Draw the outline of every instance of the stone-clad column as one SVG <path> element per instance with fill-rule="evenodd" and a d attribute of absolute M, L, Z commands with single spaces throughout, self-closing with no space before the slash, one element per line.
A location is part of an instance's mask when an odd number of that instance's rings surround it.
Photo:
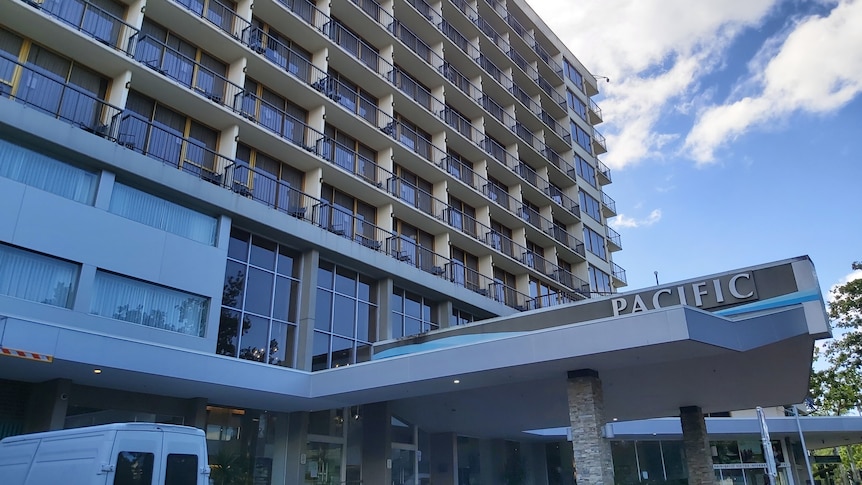
<path fill-rule="evenodd" d="M 605 423 L 602 386 L 597 371 L 590 369 L 583 369 L 568 372 L 568 399 L 576 480 L 579 485 L 614 485 L 611 449 L 609 441 L 603 438 L 603 427 Z"/>
<path fill-rule="evenodd" d="M 715 485 L 715 478 L 712 456 L 708 438 L 704 416 L 699 406 L 680 407 L 680 416 L 688 473 L 688 484 L 693 485 Z"/>

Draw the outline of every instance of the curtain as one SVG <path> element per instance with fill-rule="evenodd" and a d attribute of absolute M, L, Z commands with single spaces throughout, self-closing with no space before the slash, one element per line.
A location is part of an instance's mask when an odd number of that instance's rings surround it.
<path fill-rule="evenodd" d="M 82 170 L 50 157 L 0 139 L 0 176 L 5 177 L 68 199 L 87 204 L 91 204 L 94 197 L 97 180 L 96 174 Z"/>
<path fill-rule="evenodd" d="M 115 183 L 108 211 L 117 215 L 205 244 L 214 245 L 217 227 L 217 220 L 212 217 L 119 183 Z"/>
<path fill-rule="evenodd" d="M 3 245 L 0 245 L 0 294 L 51 305 L 70 308 L 72 304 L 72 296 L 78 273 L 78 266 L 75 264 Z"/>
<path fill-rule="evenodd" d="M 90 312 L 93 314 L 128 322 L 194 336 L 204 337 L 209 300 L 206 298 L 99 271 L 96 275 Z"/>

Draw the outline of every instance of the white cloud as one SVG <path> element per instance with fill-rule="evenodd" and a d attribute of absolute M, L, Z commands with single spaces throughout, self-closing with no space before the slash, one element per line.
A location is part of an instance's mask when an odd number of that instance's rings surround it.
<path fill-rule="evenodd" d="M 721 65 L 723 53 L 730 42 L 744 27 L 757 25 L 779 0 L 732 0 L 705 2 L 694 2 L 690 0 L 580 0 L 575 7 L 570 0 L 529 0 L 537 12 L 562 39 L 591 72 L 610 77 L 612 82 L 600 85 L 605 97 L 600 101 L 606 123 L 600 126 L 611 148 L 603 161 L 614 169 L 650 157 L 660 157 L 667 144 L 676 140 L 679 134 L 657 132 L 656 125 L 668 106 L 683 112 L 692 104 L 690 98 L 697 95 L 699 78 Z"/>
<path fill-rule="evenodd" d="M 846 0 L 839 2 L 827 16 L 811 16 L 801 20 L 788 32 L 782 34 L 783 43 L 774 40 L 766 43 L 760 54 L 749 63 L 753 81 L 759 89 L 753 94 L 732 99 L 728 103 L 709 107 L 701 112 L 685 141 L 685 148 L 690 156 L 700 164 L 714 162 L 716 149 L 755 127 L 769 126 L 797 112 L 816 113 L 828 113 L 845 105 L 862 91 L 862 15 L 862 0 Z"/>
<path fill-rule="evenodd" d="M 834 292 L 838 287 L 843 285 L 847 283 L 858 279 L 862 279 L 862 270 L 855 270 L 841 278 L 838 282 L 834 283 L 830 288 L 825 298 L 827 302 L 832 302 L 834 299 Z"/>
<path fill-rule="evenodd" d="M 651 226 L 660 221 L 662 216 L 662 213 L 660 209 L 654 209 L 647 217 L 640 219 L 626 216 L 625 214 L 620 214 L 613 219 L 609 224 L 615 228 L 634 228 Z"/>

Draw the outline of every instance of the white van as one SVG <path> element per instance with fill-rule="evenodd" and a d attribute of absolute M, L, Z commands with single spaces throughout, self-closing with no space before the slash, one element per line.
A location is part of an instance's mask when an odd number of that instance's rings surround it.
<path fill-rule="evenodd" d="M 202 430 L 184 426 L 143 423 L 119 423 L 7 437 L 0 442 L 0 482 L 5 485 L 208 485 L 210 470 L 208 466 L 205 435 Z"/>

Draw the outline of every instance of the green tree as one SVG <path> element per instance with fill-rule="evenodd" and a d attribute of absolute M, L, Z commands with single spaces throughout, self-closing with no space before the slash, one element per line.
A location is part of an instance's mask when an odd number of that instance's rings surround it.
<path fill-rule="evenodd" d="M 822 357 L 826 367 L 813 373 L 811 381 L 811 394 L 819 414 L 841 415 L 862 409 L 862 277 L 836 287 L 832 292 L 833 300 L 829 305 L 829 314 L 833 325 L 838 331 L 838 336 L 826 344 L 822 351 L 815 354 L 818 360 Z M 862 262 L 855 262 L 852 266 L 854 270 L 862 270 Z"/>

